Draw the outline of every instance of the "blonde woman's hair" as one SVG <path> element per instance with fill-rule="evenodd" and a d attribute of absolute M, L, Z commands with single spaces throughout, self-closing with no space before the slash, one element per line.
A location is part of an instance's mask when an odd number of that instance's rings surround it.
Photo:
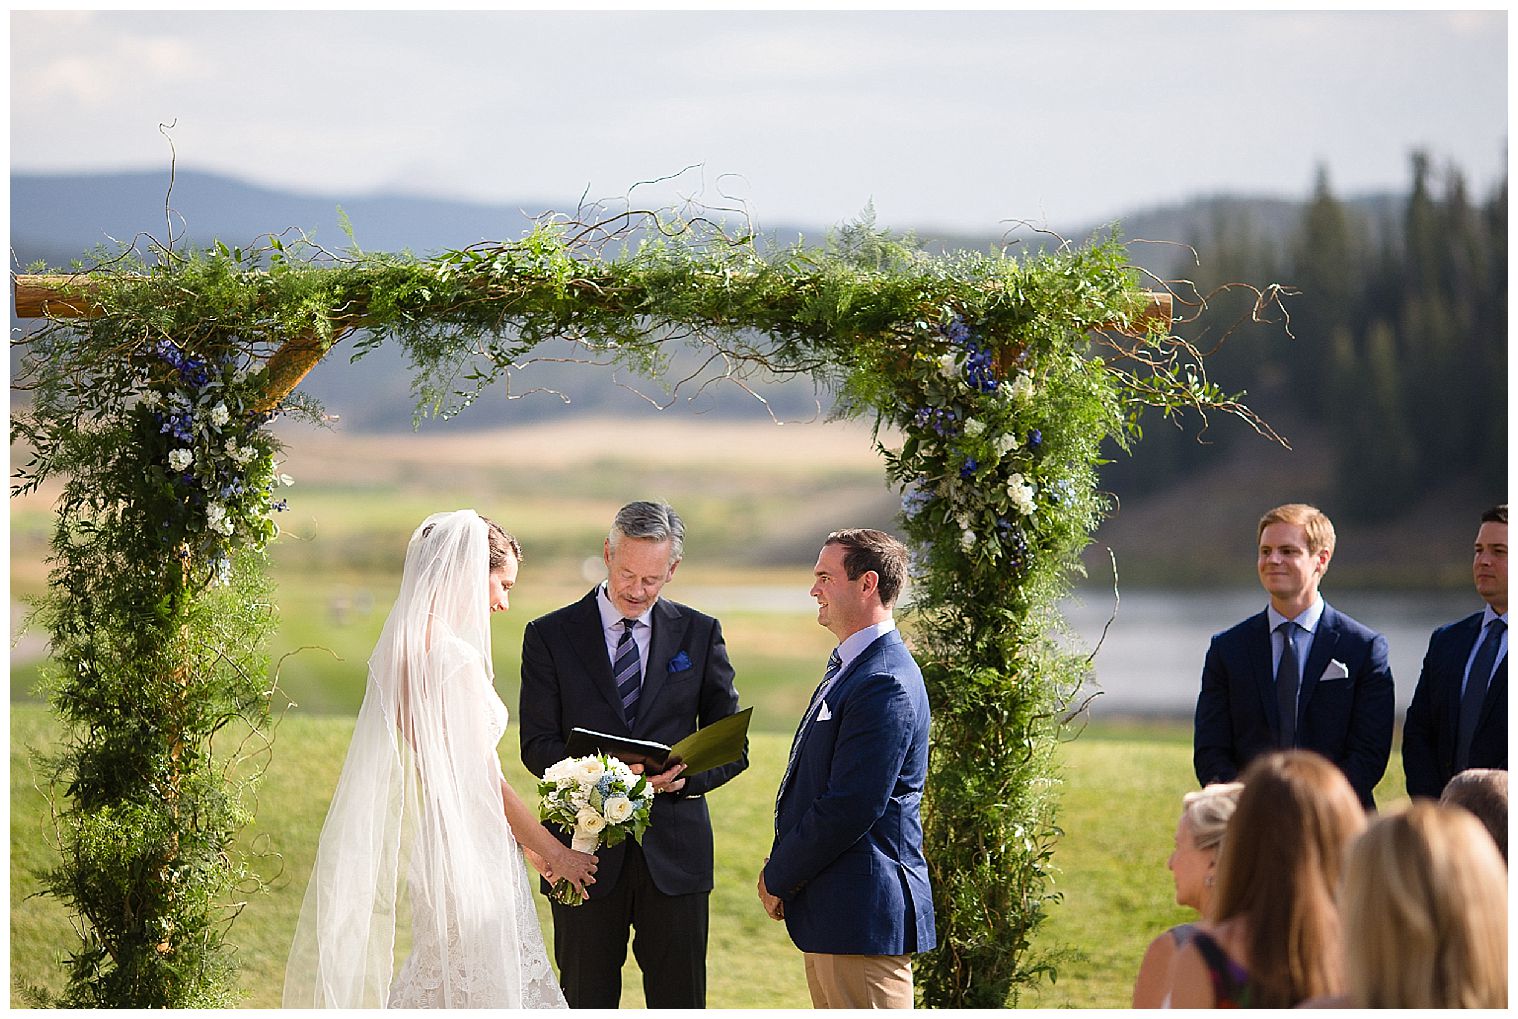
<path fill-rule="evenodd" d="M 1346 954 L 1349 995 L 1356 1008 L 1505 1008 L 1507 1004 L 1506 870 L 1495 846 L 1478 821 L 1466 811 L 1417 800 L 1406 811 L 1377 819 L 1352 848 L 1341 895 L 1348 940 Z"/>
<path fill-rule="evenodd" d="M 1260 755 L 1240 776 L 1244 787 L 1226 832 L 1218 860 L 1214 920 L 1242 918 L 1250 984 L 1257 1007 L 1289 1008 L 1307 999 L 1342 994 L 1341 925 L 1335 896 L 1349 844 L 1365 827 L 1365 815 L 1357 797 L 1339 768 L 1322 756 L 1307 750 L 1286 750 Z"/>
<path fill-rule="evenodd" d="M 1209 784 L 1200 790 L 1187 793 L 1183 798 L 1183 808 L 1182 815 L 1186 820 L 1195 847 L 1200 850 L 1216 849 L 1221 845 L 1229 820 L 1234 813 L 1244 786 L 1239 782 Z"/>

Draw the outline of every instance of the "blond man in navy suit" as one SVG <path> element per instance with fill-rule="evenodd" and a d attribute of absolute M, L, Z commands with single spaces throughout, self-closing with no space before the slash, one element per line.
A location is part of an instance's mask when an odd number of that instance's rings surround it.
<path fill-rule="evenodd" d="M 1374 809 L 1372 791 L 1388 766 L 1394 718 L 1394 691 L 1386 638 L 1326 604 L 1318 590 L 1333 554 L 1336 540 L 1331 520 L 1314 506 L 1289 503 L 1266 512 L 1257 525 L 1257 573 L 1270 602 L 1264 611 L 1213 637 L 1204 664 L 1195 715 L 1194 766 L 1200 784 L 1234 781 L 1253 758 L 1270 750 L 1295 747 L 1317 751 L 1342 769 L 1365 808 Z"/>

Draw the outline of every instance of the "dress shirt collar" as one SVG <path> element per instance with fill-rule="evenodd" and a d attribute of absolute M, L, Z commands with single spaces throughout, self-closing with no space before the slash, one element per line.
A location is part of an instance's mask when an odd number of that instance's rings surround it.
<path fill-rule="evenodd" d="M 1322 617 L 1326 604 L 1320 596 L 1315 599 L 1314 603 L 1297 616 L 1294 620 L 1300 627 L 1309 633 L 1314 633 L 1316 628 Z M 1270 632 L 1274 633 L 1280 625 L 1289 619 L 1278 612 L 1273 605 L 1267 606 L 1267 612 Z"/>
<path fill-rule="evenodd" d="M 1487 628 L 1492 621 L 1497 620 L 1501 620 L 1506 627 L 1508 621 L 1506 612 L 1500 614 L 1489 604 L 1485 604 L 1484 610 L 1480 625 L 1480 632 L 1485 633 Z"/>
<path fill-rule="evenodd" d="M 620 629 L 624 618 L 621 613 L 610 600 L 605 582 L 597 588 L 597 604 L 604 630 L 615 628 Z M 651 615 L 655 601 L 640 615 L 635 617 L 640 625 L 646 627 L 651 626 Z"/>
<path fill-rule="evenodd" d="M 879 637 L 896 629 L 894 619 L 888 618 L 878 623 L 873 624 L 853 633 L 838 646 L 837 651 L 842 664 L 838 674 L 846 670 L 853 661 Z"/>

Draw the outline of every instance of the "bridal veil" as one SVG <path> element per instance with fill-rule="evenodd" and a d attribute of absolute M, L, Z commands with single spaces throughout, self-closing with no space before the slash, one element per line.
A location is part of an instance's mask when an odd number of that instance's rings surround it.
<path fill-rule="evenodd" d="M 322 832 L 286 970 L 284 1007 L 564 1007 L 547 958 L 524 864 L 504 816 L 496 745 L 505 729 L 507 711 L 494 691 L 489 639 L 487 523 L 470 509 L 430 516 L 410 538 L 399 593 L 369 662 L 367 686 L 350 746 Z M 398 929 L 411 932 L 410 953 L 397 978 L 394 973 Z"/>

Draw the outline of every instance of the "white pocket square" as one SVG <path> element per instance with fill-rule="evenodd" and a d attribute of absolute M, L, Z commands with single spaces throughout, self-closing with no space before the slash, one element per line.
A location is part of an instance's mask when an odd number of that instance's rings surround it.
<path fill-rule="evenodd" d="M 1335 659 L 1330 661 L 1320 678 L 1320 682 L 1324 682 L 1347 679 L 1350 676 L 1346 665 Z"/>
<path fill-rule="evenodd" d="M 824 700 L 820 708 L 816 717 L 816 722 L 829 721 L 833 717 L 825 700 Z"/>

